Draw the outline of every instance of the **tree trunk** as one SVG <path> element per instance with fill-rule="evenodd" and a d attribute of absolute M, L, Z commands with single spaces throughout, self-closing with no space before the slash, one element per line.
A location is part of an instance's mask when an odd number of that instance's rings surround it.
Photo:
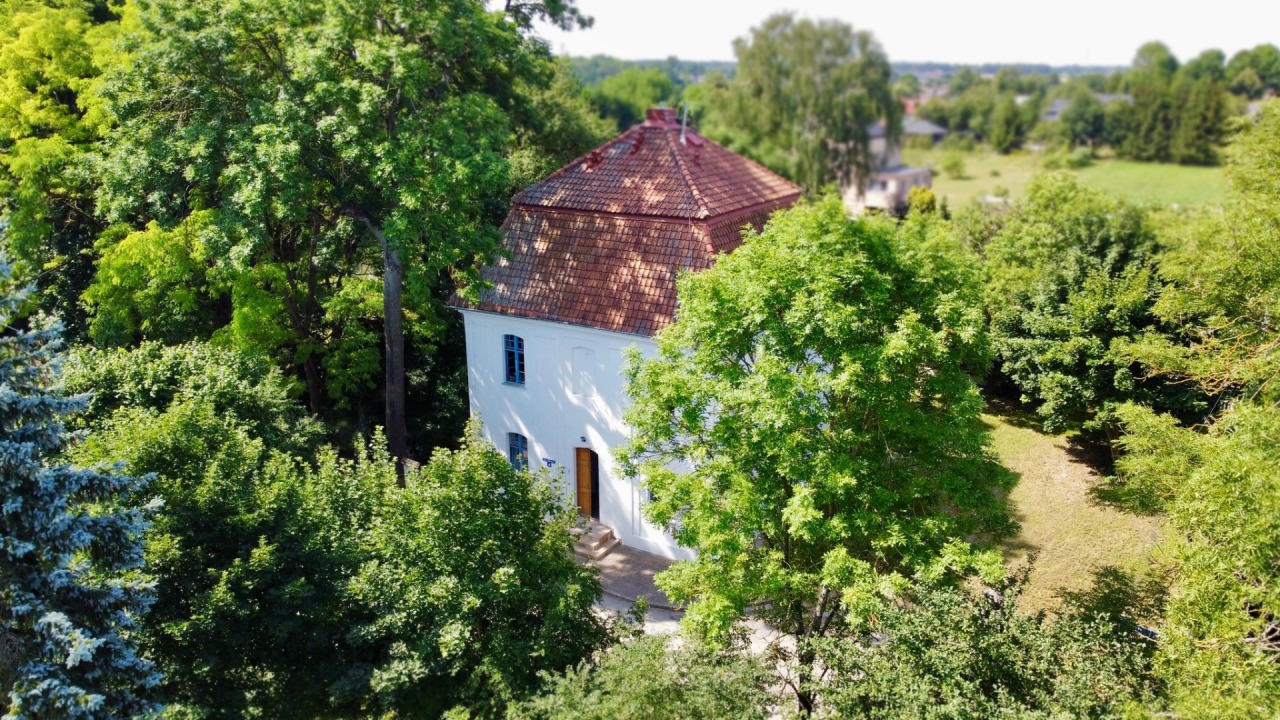
<path fill-rule="evenodd" d="M 384 260 L 384 291 L 385 381 L 385 429 L 390 453 L 396 462 L 398 481 L 402 487 L 404 483 L 404 460 L 408 458 L 406 407 L 406 389 L 404 357 L 403 306 L 403 269 L 397 248 L 393 247 L 378 227 L 367 218 L 360 218 L 382 245 Z"/>

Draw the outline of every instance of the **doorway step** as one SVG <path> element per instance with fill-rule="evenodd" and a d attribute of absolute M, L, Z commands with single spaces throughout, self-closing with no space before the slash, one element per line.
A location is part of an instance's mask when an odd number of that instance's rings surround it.
<path fill-rule="evenodd" d="M 594 520 L 589 520 L 585 527 L 580 526 L 572 531 L 578 536 L 574 546 L 575 554 L 589 561 L 596 561 L 608 555 L 621 544 L 612 529 Z"/>

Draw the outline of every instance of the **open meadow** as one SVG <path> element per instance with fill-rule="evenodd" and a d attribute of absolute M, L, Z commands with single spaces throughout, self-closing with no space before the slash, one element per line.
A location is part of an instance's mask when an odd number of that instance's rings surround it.
<path fill-rule="evenodd" d="M 966 205 L 980 197 L 1007 193 L 1010 198 L 1020 197 L 1033 177 L 1045 171 L 1043 154 L 1022 151 L 1003 156 L 984 148 L 969 152 L 937 149 L 907 149 L 903 150 L 903 163 L 934 168 L 933 189 L 954 208 Z M 1102 156 L 1087 168 L 1065 171 L 1076 175 L 1085 185 L 1138 202 L 1156 204 L 1161 206 L 1218 204 L 1222 200 L 1226 185 L 1223 168 L 1135 162 Z M 963 161 L 963 174 L 958 178 L 941 170 L 948 155 L 957 152 Z"/>

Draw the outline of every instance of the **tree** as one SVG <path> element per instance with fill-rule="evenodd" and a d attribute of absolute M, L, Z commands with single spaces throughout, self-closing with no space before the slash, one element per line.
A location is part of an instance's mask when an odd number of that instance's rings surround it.
<path fill-rule="evenodd" d="M 151 0 L 138 6 L 139 32 L 129 37 L 130 64 L 104 78 L 102 94 L 119 125 L 111 137 L 102 199 L 108 218 L 173 228 L 194 210 L 214 210 L 208 249 L 234 271 L 231 326 L 237 335 L 295 363 L 308 385 L 313 410 L 323 412 L 329 383 L 374 384 L 380 334 L 386 433 L 395 458 L 408 456 L 405 414 L 405 316 L 408 311 L 425 343 L 438 337 L 453 274 L 468 274 L 497 248 L 498 224 L 509 190 L 512 118 L 535 106 L 523 91 L 550 80 L 555 68 L 544 46 L 523 33 L 530 13 L 571 18 L 570 3 L 512 3 L 515 22 L 475 1 L 424 5 L 253 0 L 248 6 L 195 5 L 174 0 Z M 381 283 L 361 271 L 367 267 L 381 267 Z M 345 318 L 335 338 L 329 322 Z M 224 50 L 207 53 L 210 42 Z"/>
<path fill-rule="evenodd" d="M 105 118 L 93 108 L 91 85 L 114 55 L 106 49 L 120 25 L 103 2 L 92 14 L 90 2 L 47 3 L 36 0 L 16 0 L 0 6 L 0 219 L 7 224 L 4 244 L 17 277 L 36 284 L 30 308 L 58 315 L 73 342 L 86 333 L 78 298 L 91 277 L 94 239 L 105 227 L 95 213 L 90 156 Z"/>
<path fill-rule="evenodd" d="M 921 85 L 916 75 L 911 73 L 905 73 L 898 77 L 893 86 L 893 91 L 894 97 L 900 100 L 907 99 L 911 99 L 917 97 L 921 91 Z"/>
<path fill-rule="evenodd" d="M 1179 68 L 1179 62 L 1166 45 L 1157 41 L 1152 41 L 1141 46 L 1136 53 L 1132 65 L 1132 75 L 1138 78 L 1137 82 L 1154 81 L 1167 85 Z"/>
<path fill-rule="evenodd" d="M 601 80 L 590 92 L 591 101 L 603 116 L 614 119 L 619 130 L 625 129 L 643 120 L 648 108 L 670 103 L 676 101 L 676 87 L 669 75 L 665 72 L 656 68 L 645 69 L 630 67 L 621 72 Z"/>
<path fill-rule="evenodd" d="M 1280 88 L 1280 49 L 1273 44 L 1262 44 L 1250 49 L 1242 50 L 1233 55 L 1226 68 L 1225 77 L 1231 83 L 1233 92 L 1246 94 L 1251 98 L 1258 98 L 1266 88 Z"/>
<path fill-rule="evenodd" d="M 1109 440 L 1116 438 L 1115 405 L 1137 399 L 1186 416 L 1204 407 L 1199 394 L 1143 378 L 1145 373 L 1130 360 L 1116 355 L 1114 347 L 1162 326 L 1151 313 L 1158 285 L 1151 266 L 1155 251 L 1155 236 L 1148 218 L 1141 209 L 1084 187 L 1070 175 L 1058 174 L 1040 177 L 1028 188 L 1026 200 L 1015 208 L 986 248 L 987 306 L 1000 369 L 1020 391 L 1022 401 L 1034 407 L 1046 431 L 1055 433 L 1070 429 L 1102 433 Z"/>
<path fill-rule="evenodd" d="M 1062 132 L 1070 145 L 1092 147 L 1103 139 L 1105 132 L 1105 109 L 1093 92 L 1080 89 L 1073 94 L 1067 107 L 1061 115 Z"/>
<path fill-rule="evenodd" d="M 1225 212 L 1209 214 L 1161 259 L 1160 270 L 1166 285 L 1154 310 L 1164 319 L 1187 329 L 1185 338 L 1151 333 L 1130 345 L 1129 355 L 1169 382 L 1193 385 L 1223 398 L 1195 428 L 1136 404 L 1124 407 L 1121 416 L 1127 433 L 1119 469 L 1127 485 L 1166 511 L 1179 543 L 1174 548 L 1172 588 L 1157 668 L 1169 684 L 1174 712 L 1191 715 L 1209 708 L 1219 717 L 1264 717 L 1280 712 L 1280 674 L 1276 671 L 1280 650 L 1280 580 L 1274 570 L 1280 551 L 1280 490 L 1274 470 L 1280 460 L 1277 376 L 1280 360 L 1274 350 L 1280 337 L 1272 318 L 1280 300 L 1280 281 L 1268 259 L 1280 251 L 1280 177 L 1274 170 L 1280 150 L 1280 108 L 1271 102 L 1229 150 L 1230 182 Z"/>
<path fill-rule="evenodd" d="M 347 598 L 358 607 L 360 622 L 348 630 L 362 662 L 349 667 L 343 689 L 362 692 L 363 717 L 373 711 L 434 717 L 456 705 L 465 708 L 475 717 L 499 717 L 509 703 L 528 697 L 539 689 L 542 674 L 576 666 L 602 647 L 610 635 L 609 627 L 593 610 L 602 593 L 595 569 L 580 565 L 573 556 L 571 529 L 579 517 L 544 469 L 536 473 L 518 470 L 471 426 L 459 451 L 438 450 L 420 473 L 411 476 L 404 490 L 395 489 L 363 537 L 370 555 L 350 579 Z"/>
<path fill-rule="evenodd" d="M 439 450 L 424 469 L 406 474 L 407 489 L 398 489 L 396 468 L 377 437 L 347 460 L 317 442 L 315 425 L 293 400 L 281 374 L 260 358 L 194 344 L 175 347 L 147 344 L 132 352 L 85 350 L 72 365 L 76 384 L 102 387 L 102 395 L 87 412 L 88 440 L 74 452 L 82 463 L 121 458 L 133 472 L 150 472 L 164 504 L 147 536 L 147 563 L 156 580 L 156 602 L 141 622 L 142 641 L 166 674 L 158 693 L 176 714 L 197 718 L 271 717 L 288 718 L 363 717 L 392 713 L 436 716 L 459 703 L 492 713 L 538 690 L 537 675 L 578 664 L 601 644 L 608 630 L 590 609 L 601 591 L 593 572 L 574 563 L 568 529 L 574 515 L 562 505 L 549 477 L 516 472 L 494 448 L 475 440 L 456 453 Z"/>
<path fill-rule="evenodd" d="M 1008 154 L 1021 145 L 1022 132 L 1021 119 L 1018 107 L 1011 96 L 1004 96 L 996 106 L 991 121 L 990 139 L 995 150 L 1001 154 Z"/>
<path fill-rule="evenodd" d="M 932 215 L 909 221 L 902 231 L 887 222 L 851 222 L 837 197 L 776 213 L 765 229 L 707 271 L 683 276 L 678 283 L 680 314 L 658 338 L 658 356 L 648 360 L 633 356 L 628 372 L 633 440 L 622 452 L 622 468 L 653 493 L 645 516 L 699 554 L 658 576 L 659 585 L 675 601 L 690 603 L 682 624 L 694 634 L 720 643 L 748 607 L 797 640 L 795 689 L 802 710 L 814 709 L 814 639 L 837 630 L 842 617 L 860 614 L 860 597 L 897 577 L 977 563 L 989 570 L 1000 562 L 958 540 L 981 530 L 999 535 L 1011 527 L 994 492 L 1002 478 L 989 460 L 977 415 L 982 404 L 970 375 L 985 368 L 987 349 L 972 262 Z"/>
<path fill-rule="evenodd" d="M 1193 81 L 1200 81 L 1205 80 L 1213 82 L 1223 82 L 1226 78 L 1226 59 L 1224 54 L 1221 50 L 1213 49 L 1208 49 L 1182 66 L 1177 73 L 1178 77 Z"/>
<path fill-rule="evenodd" d="M 725 103 L 714 108 L 703 129 L 709 136 L 753 158 L 813 190 L 865 176 L 871 164 L 870 127 L 884 122 L 890 142 L 896 142 L 900 135 L 902 110 L 891 90 L 891 67 L 883 50 L 871 34 L 837 21 L 797 19 L 791 14 L 775 14 L 733 44 L 738 63 Z"/>
<path fill-rule="evenodd" d="M 1109 618 L 1075 607 L 1066 607 L 1053 619 L 1018 608 L 1018 597 L 1027 577 L 1023 572 L 979 593 L 972 590 L 933 587 L 921 582 L 893 596 L 876 598 L 871 619 L 850 636 L 822 641 L 820 655 L 833 677 L 822 693 L 824 704 L 840 717 L 909 718 L 1040 717 L 1109 718 L 1138 703 L 1151 700 L 1158 685 L 1152 677 L 1150 644 Z"/>
<path fill-rule="evenodd" d="M 1177 114 L 1167 85 L 1157 81 L 1146 81 L 1138 85 L 1133 92 L 1133 104 L 1127 109 L 1126 140 L 1121 150 L 1124 155 L 1136 160 L 1152 162 L 1168 161 Z"/>
<path fill-rule="evenodd" d="M 0 267 L 0 388 L 0 448 L 0 488 L 5 499 L 0 521 L 0 633 L 14 644 L 18 661 L 10 673 L 8 718 L 47 718 L 139 717 L 158 710 L 150 692 L 160 678 L 135 646 L 134 630 L 137 618 L 146 612 L 154 595 L 143 570 L 141 534 L 147 526 L 141 501 L 147 482 L 121 473 L 67 465 L 58 457 L 70 444 L 62 421 L 85 405 L 85 396 L 67 397 L 58 388 L 58 328 L 20 330 L 13 327 L 27 293 L 16 289 L 8 264 Z"/>
<path fill-rule="evenodd" d="M 767 687 L 776 679 L 762 661 L 741 650 L 717 650 L 686 642 L 676 647 L 668 635 L 651 635 L 614 645 L 591 664 L 585 664 L 550 679 L 546 690 L 511 714 L 514 720 L 762 720 L 769 717 L 774 698 Z"/>
<path fill-rule="evenodd" d="M 1212 165 L 1217 163 L 1217 147 L 1224 134 L 1227 117 L 1226 92 L 1219 83 L 1208 78 L 1190 83 L 1175 83 L 1175 97 L 1179 110 L 1170 145 L 1170 159 L 1176 163 L 1188 165 Z"/>

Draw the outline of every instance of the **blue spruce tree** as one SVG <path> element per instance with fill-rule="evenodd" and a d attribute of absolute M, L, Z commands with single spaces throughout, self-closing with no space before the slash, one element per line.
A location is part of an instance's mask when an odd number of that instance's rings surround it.
<path fill-rule="evenodd" d="M 154 715 L 158 708 L 145 698 L 159 679 L 150 662 L 141 657 L 129 635 L 137 619 L 149 606 L 154 592 L 142 573 L 144 510 L 136 503 L 144 482 L 118 473 L 72 467 L 58 461 L 68 437 L 61 420 L 84 407 L 86 398 L 64 396 L 59 385 L 59 328 L 24 330 L 13 327 L 27 294 L 13 282 L 9 265 L 0 258 L 0 665 L 0 676 L 6 679 L 8 714 L 3 718 L 127 718 Z M 0 710 L 6 704 L 0 692 Z"/>

